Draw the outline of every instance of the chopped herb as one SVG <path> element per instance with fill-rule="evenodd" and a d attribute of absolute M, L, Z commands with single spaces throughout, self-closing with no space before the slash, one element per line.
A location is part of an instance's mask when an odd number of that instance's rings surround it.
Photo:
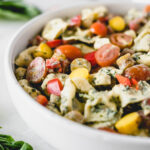
<path fill-rule="evenodd" d="M 101 104 L 95 105 L 95 106 L 91 108 L 91 112 L 95 112 L 96 113 L 102 111 L 100 110 L 104 108 L 104 104 L 100 103 Z"/>

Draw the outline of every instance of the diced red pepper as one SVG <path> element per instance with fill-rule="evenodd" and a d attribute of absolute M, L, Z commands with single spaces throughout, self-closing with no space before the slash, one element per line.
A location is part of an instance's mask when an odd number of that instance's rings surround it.
<path fill-rule="evenodd" d="M 126 86 L 131 86 L 131 84 L 130 79 L 121 75 L 118 75 L 117 73 L 116 77 L 119 83 Z"/>
<path fill-rule="evenodd" d="M 95 57 L 95 53 L 96 51 L 89 53 L 85 55 L 84 54 L 84 58 L 90 62 L 92 66 L 96 66 L 97 64 Z"/>
<path fill-rule="evenodd" d="M 136 88 L 136 90 L 140 90 L 139 89 L 138 81 L 133 78 L 132 77 L 131 82 Z"/>
<path fill-rule="evenodd" d="M 62 43 L 63 45 L 63 41 L 61 39 L 57 39 L 55 40 L 49 41 L 48 40 L 46 44 L 50 47 L 52 48 L 56 48 L 56 47 L 61 45 Z"/>
<path fill-rule="evenodd" d="M 52 69 L 61 67 L 60 61 L 56 60 L 58 59 L 52 58 L 50 59 L 46 59 L 46 66 L 48 69 Z"/>
<path fill-rule="evenodd" d="M 42 105 L 45 106 L 48 104 L 48 99 L 43 95 L 39 95 L 36 97 L 36 101 Z"/>
<path fill-rule="evenodd" d="M 60 96 L 61 92 L 63 88 L 63 86 L 61 82 L 58 78 L 56 78 L 51 80 L 50 80 L 47 85 L 47 91 L 49 94 L 53 94 L 59 96 Z"/>
<path fill-rule="evenodd" d="M 71 20 L 70 25 L 73 26 L 80 26 L 81 24 L 81 15 L 80 15 L 73 17 Z"/>

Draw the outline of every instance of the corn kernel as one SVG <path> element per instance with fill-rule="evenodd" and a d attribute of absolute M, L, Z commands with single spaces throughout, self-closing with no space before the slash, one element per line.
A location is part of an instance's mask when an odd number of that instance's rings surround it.
<path fill-rule="evenodd" d="M 125 22 L 123 18 L 119 16 L 115 16 L 117 17 L 112 18 L 109 22 L 110 27 L 114 30 L 117 31 L 123 31 L 125 28 Z"/>
<path fill-rule="evenodd" d="M 118 133 L 127 134 L 133 134 L 137 132 L 138 131 L 138 127 L 141 120 L 141 119 L 138 113 L 137 112 L 133 112 L 133 113 L 128 114 L 122 118 L 117 122 L 116 123 L 115 125 L 116 129 L 120 132 Z"/>
<path fill-rule="evenodd" d="M 50 47 L 45 43 L 41 43 L 38 47 L 33 54 L 34 57 L 42 57 L 46 59 L 51 57 L 52 55 L 52 51 Z"/>
<path fill-rule="evenodd" d="M 79 77 L 83 78 L 88 79 L 89 75 L 89 73 L 88 69 L 84 68 L 77 68 L 79 69 L 75 69 L 75 70 L 71 72 L 70 76 L 69 76 L 71 79 L 75 77 Z"/>

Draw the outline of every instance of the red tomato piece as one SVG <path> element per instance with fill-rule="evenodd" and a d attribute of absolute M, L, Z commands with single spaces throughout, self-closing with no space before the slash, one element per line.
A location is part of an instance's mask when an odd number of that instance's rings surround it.
<path fill-rule="evenodd" d="M 144 9 L 145 14 L 146 13 L 150 13 L 150 5 L 147 5 Z"/>
<path fill-rule="evenodd" d="M 50 58 L 52 59 L 46 59 L 46 67 L 48 70 L 48 72 L 62 72 L 63 71 L 62 66 L 60 61 L 54 58 Z"/>
<path fill-rule="evenodd" d="M 46 66 L 48 69 L 52 69 L 61 67 L 60 61 L 54 58 L 50 58 L 52 59 L 46 59 Z"/>
<path fill-rule="evenodd" d="M 126 86 L 131 86 L 131 84 L 130 79 L 121 75 L 116 75 L 116 77 L 119 83 Z"/>
<path fill-rule="evenodd" d="M 45 76 L 46 76 L 47 70 L 45 64 L 45 60 L 41 57 L 36 57 L 29 65 L 27 69 L 27 72 L 26 77 L 29 82 L 36 83 L 40 83 Z"/>
<path fill-rule="evenodd" d="M 141 64 L 139 65 L 135 65 L 126 69 L 125 72 L 125 76 L 129 78 L 133 78 L 137 81 L 144 80 L 150 80 L 150 68 L 148 66 Z"/>
<path fill-rule="evenodd" d="M 78 26 L 78 28 L 81 24 L 81 15 L 80 15 L 73 17 L 71 20 L 70 25 L 73 26 Z"/>
<path fill-rule="evenodd" d="M 90 28 L 91 32 L 94 34 L 99 35 L 103 37 L 107 35 L 107 29 L 106 25 L 100 22 L 95 22 L 97 23 L 93 23 Z"/>
<path fill-rule="evenodd" d="M 110 37 L 111 42 L 115 45 L 119 46 L 120 48 L 124 48 L 128 47 L 132 45 L 133 38 L 131 36 L 121 33 L 114 33 L 116 34 L 112 34 Z"/>
<path fill-rule="evenodd" d="M 57 40 L 47 41 L 46 43 L 49 47 L 53 48 L 57 48 L 56 47 L 61 45 L 62 43 L 63 45 L 63 41 L 60 39 L 55 39 Z"/>
<path fill-rule="evenodd" d="M 89 53 L 85 55 L 84 54 L 84 58 L 90 62 L 92 66 L 96 66 L 97 64 L 95 57 L 95 53 L 96 51 Z"/>
<path fill-rule="evenodd" d="M 102 67 L 109 66 L 115 63 L 116 60 L 120 54 L 120 48 L 114 45 L 110 44 L 106 44 L 104 45 L 99 49 L 96 51 L 95 56 L 96 62 Z"/>
<path fill-rule="evenodd" d="M 61 92 L 63 88 L 63 86 L 61 82 L 57 77 L 56 79 L 54 79 L 50 80 L 47 84 L 47 91 L 49 94 L 53 94 L 59 96 L 60 96 Z"/>
<path fill-rule="evenodd" d="M 55 49 L 56 54 L 57 53 L 61 53 L 65 55 L 69 60 L 72 60 L 76 58 L 81 58 L 82 57 L 82 53 L 80 49 L 74 46 L 70 45 L 63 45 L 58 47 Z"/>
<path fill-rule="evenodd" d="M 48 104 L 48 99 L 43 95 L 39 95 L 36 97 L 36 101 L 42 105 L 45 106 Z"/>

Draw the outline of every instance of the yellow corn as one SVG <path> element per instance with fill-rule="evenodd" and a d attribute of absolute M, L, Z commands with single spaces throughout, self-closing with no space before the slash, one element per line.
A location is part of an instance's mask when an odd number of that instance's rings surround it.
<path fill-rule="evenodd" d="M 41 43 L 38 47 L 33 54 L 34 57 L 42 57 L 46 59 L 51 57 L 52 55 L 52 51 L 50 47 L 45 43 Z"/>
<path fill-rule="evenodd" d="M 70 75 L 69 77 L 71 78 L 71 79 L 75 77 L 79 77 L 83 78 L 88 79 L 89 75 L 89 73 L 88 69 L 84 68 L 80 68 L 73 70 Z"/>
<path fill-rule="evenodd" d="M 119 16 L 115 16 L 117 17 L 113 17 L 111 20 L 110 18 L 109 25 L 113 30 L 118 31 L 123 31 L 125 28 L 125 22 L 123 18 Z"/>
<path fill-rule="evenodd" d="M 119 133 L 126 134 L 133 134 L 137 132 L 138 131 L 138 127 L 140 123 L 141 119 L 138 113 L 136 112 L 131 113 L 126 115 L 117 122 L 116 122 L 115 126 Z"/>

